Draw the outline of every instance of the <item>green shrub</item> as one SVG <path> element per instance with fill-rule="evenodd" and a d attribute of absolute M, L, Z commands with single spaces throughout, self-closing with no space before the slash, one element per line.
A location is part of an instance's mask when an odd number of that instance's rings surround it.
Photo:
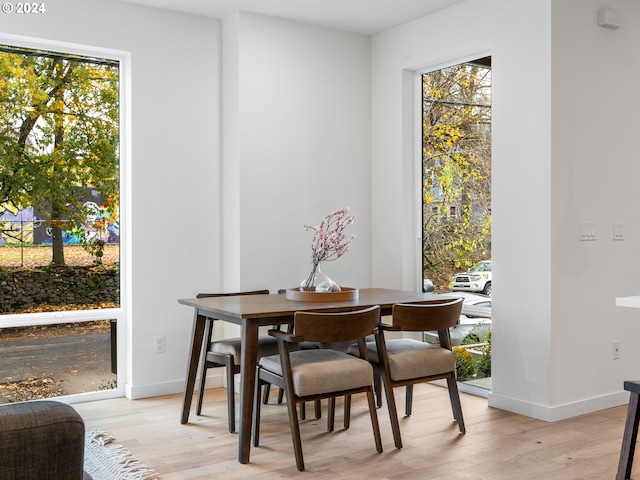
<path fill-rule="evenodd" d="M 478 335 L 472 331 L 473 332 L 469 334 L 462 340 L 462 345 L 472 345 L 480 343 L 480 339 Z"/>
<path fill-rule="evenodd" d="M 491 353 L 489 348 L 489 352 L 483 352 L 483 355 L 476 362 L 478 374 L 478 378 L 491 377 Z"/>
<path fill-rule="evenodd" d="M 456 360 L 456 365 L 457 381 L 464 381 L 473 378 L 476 369 L 475 362 L 470 354 L 463 346 L 457 346 L 453 348 L 453 353 Z"/>
<path fill-rule="evenodd" d="M 476 362 L 478 377 L 482 378 L 485 377 L 491 377 L 491 331 L 489 331 L 486 336 L 484 340 L 488 345 L 484 348 L 482 357 L 477 360 Z"/>

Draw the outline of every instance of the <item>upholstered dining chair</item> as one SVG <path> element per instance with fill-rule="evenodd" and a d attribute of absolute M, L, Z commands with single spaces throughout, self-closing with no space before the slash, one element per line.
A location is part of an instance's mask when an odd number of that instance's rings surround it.
<path fill-rule="evenodd" d="M 201 415 L 207 370 L 216 367 L 224 367 L 226 372 L 228 411 L 228 426 L 231 433 L 236 432 L 235 415 L 235 393 L 234 376 L 240 373 L 241 345 L 241 338 L 237 337 L 211 341 L 213 329 L 214 318 L 207 318 L 205 330 L 205 339 L 206 351 L 204 355 L 197 403 L 196 414 Z M 278 353 L 277 340 L 269 335 L 261 335 L 258 339 L 258 356 L 272 355 Z M 269 290 L 246 291 L 233 293 L 199 293 L 197 298 L 243 295 L 262 295 L 269 294 Z M 269 391 L 265 390 L 264 402 L 268 400 Z M 282 401 L 283 391 L 280 391 L 278 401 Z"/>
<path fill-rule="evenodd" d="M 297 467 L 301 471 L 305 470 L 299 424 L 296 405 L 327 398 L 332 402 L 337 397 L 365 392 L 367 396 L 372 427 L 377 451 L 382 453 L 382 445 L 373 389 L 373 368 L 367 358 L 365 338 L 375 332 L 380 318 L 380 306 L 365 309 L 341 313 L 326 313 L 296 312 L 294 318 L 294 332 L 289 333 L 273 330 L 268 332 L 278 340 L 279 354 L 263 357 L 258 361 L 254 399 L 253 446 L 259 446 L 261 388 L 270 383 L 285 390 L 289 421 Z M 291 346 L 306 341 L 323 343 L 351 341 L 358 345 L 359 357 L 341 351 L 325 348 L 291 350 Z"/>
<path fill-rule="evenodd" d="M 449 328 L 455 325 L 460 316 L 463 298 L 441 299 L 415 303 L 394 305 L 392 315 L 392 325 L 381 324 L 374 342 L 367 342 L 368 359 L 373 363 L 376 376 L 376 387 L 377 405 L 381 406 L 380 377 L 383 383 L 396 447 L 402 449 L 402 443 L 393 387 L 406 386 L 405 411 L 406 416 L 410 416 L 412 412 L 413 384 L 440 379 L 446 379 L 454 418 L 457 422 L 460 432 L 464 434 L 465 428 L 459 394 L 457 386 L 455 358 L 452 351 Z M 384 330 L 412 332 L 438 331 L 439 345 L 434 345 L 410 338 L 391 339 L 385 340 Z M 349 353 L 356 354 L 360 353 L 352 348 Z"/>

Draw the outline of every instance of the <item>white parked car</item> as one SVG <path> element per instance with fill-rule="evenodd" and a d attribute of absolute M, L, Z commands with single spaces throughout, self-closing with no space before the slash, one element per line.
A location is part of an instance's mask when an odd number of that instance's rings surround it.
<path fill-rule="evenodd" d="M 452 293 L 447 295 L 453 297 L 460 297 L 464 298 L 462 312 L 456 325 L 450 328 L 450 334 L 452 345 L 457 346 L 463 344 L 483 343 L 485 338 L 491 327 L 491 297 L 477 294 L 460 292 L 462 293 Z M 436 330 L 431 332 L 424 332 L 424 340 L 430 343 L 438 343 L 438 335 Z"/>
<path fill-rule="evenodd" d="M 454 291 L 480 292 L 488 296 L 491 296 L 492 275 L 492 264 L 491 260 L 481 262 L 474 268 L 466 272 L 454 275 L 452 279 L 452 290 Z"/>

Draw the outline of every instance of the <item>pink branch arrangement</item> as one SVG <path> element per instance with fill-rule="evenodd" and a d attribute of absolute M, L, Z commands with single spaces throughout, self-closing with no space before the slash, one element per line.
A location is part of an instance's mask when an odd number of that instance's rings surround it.
<path fill-rule="evenodd" d="M 323 261 L 331 261 L 339 258 L 350 249 L 351 243 L 355 238 L 355 234 L 347 237 L 343 230 L 354 222 L 357 214 L 350 214 L 349 208 L 341 208 L 324 217 L 320 224 L 313 226 L 304 225 L 307 230 L 314 230 L 314 236 L 312 242 L 312 270 L 307 280 L 303 282 L 302 289 L 307 290 L 311 289 L 318 264 Z"/>

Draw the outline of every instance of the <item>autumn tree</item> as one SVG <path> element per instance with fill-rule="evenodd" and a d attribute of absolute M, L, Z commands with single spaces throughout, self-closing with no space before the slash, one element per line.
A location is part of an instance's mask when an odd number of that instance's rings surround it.
<path fill-rule="evenodd" d="M 0 46 L 0 178 L 0 201 L 23 207 L 35 207 L 49 215 L 47 221 L 52 233 L 52 265 L 64 265 L 63 230 L 80 230 L 86 223 L 87 212 L 82 209 L 87 187 L 92 187 L 100 191 L 106 199 L 106 205 L 111 212 L 118 211 L 119 162 L 118 149 L 119 127 L 119 76 L 117 63 L 105 60 L 33 51 Z"/>
<path fill-rule="evenodd" d="M 475 64 L 462 64 L 423 75 L 423 264 L 426 275 L 444 262 L 452 262 L 457 266 L 468 266 L 490 254 L 491 218 L 491 75 L 489 67 Z"/>

